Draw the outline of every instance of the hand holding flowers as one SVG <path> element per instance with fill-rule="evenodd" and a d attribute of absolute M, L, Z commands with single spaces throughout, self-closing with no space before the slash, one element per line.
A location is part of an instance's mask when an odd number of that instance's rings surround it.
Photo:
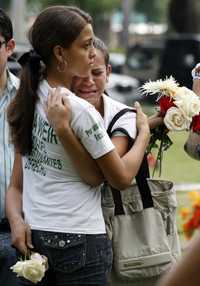
<path fill-rule="evenodd" d="M 36 284 L 37 283 L 41 281 L 45 274 L 45 272 L 48 268 L 48 264 L 47 257 L 44 256 L 39 254 L 39 253 L 32 252 L 30 256 L 30 259 L 22 261 L 18 261 L 16 264 L 11 267 L 12 271 L 16 273 L 17 275 L 17 277 L 22 277 Z"/>
<path fill-rule="evenodd" d="M 160 175 L 161 173 L 161 164 L 163 151 L 168 149 L 171 146 L 172 142 L 167 134 L 169 130 L 172 131 L 176 131 L 189 130 L 193 123 L 195 116 L 199 116 L 200 112 L 200 98 L 191 90 L 185 87 L 180 87 L 173 77 L 171 77 L 164 80 L 150 81 L 144 84 L 141 88 L 142 92 L 146 94 L 158 94 L 157 101 L 159 105 L 159 114 L 163 117 L 164 125 L 156 128 L 152 131 L 152 135 L 150 141 L 148 152 L 151 152 L 152 148 L 158 147 L 157 161 L 160 166 Z M 161 142 L 159 147 L 156 142 L 158 140 Z"/>
<path fill-rule="evenodd" d="M 165 80 L 158 80 L 154 82 L 150 81 L 144 84 L 141 88 L 142 92 L 149 94 L 154 94 L 158 93 L 158 97 L 157 100 L 159 104 L 160 108 L 160 115 L 164 117 L 164 122 L 169 130 L 173 131 L 188 130 L 192 121 L 192 119 L 195 115 L 199 115 L 200 111 L 200 100 L 198 96 L 191 90 L 185 87 L 180 87 L 178 83 L 174 80 L 173 76 Z"/>

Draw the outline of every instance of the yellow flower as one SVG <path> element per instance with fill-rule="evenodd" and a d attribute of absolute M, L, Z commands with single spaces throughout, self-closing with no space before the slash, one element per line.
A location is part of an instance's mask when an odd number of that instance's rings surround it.
<path fill-rule="evenodd" d="M 188 195 L 191 202 L 194 203 L 198 202 L 200 199 L 200 193 L 197 191 L 190 191 L 192 192 L 188 192 Z"/>
<path fill-rule="evenodd" d="M 200 207 L 200 197 L 199 197 L 196 202 L 195 205 L 196 207 Z"/>
<path fill-rule="evenodd" d="M 190 213 L 190 209 L 187 207 L 182 207 L 180 211 L 180 216 L 181 214 L 182 219 L 186 219 Z"/>

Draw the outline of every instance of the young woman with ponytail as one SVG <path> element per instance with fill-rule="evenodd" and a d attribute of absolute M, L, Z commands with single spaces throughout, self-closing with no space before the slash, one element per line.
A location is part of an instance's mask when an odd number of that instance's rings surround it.
<path fill-rule="evenodd" d="M 107 237 L 101 207 L 101 197 L 99 184 L 105 179 L 116 188 L 122 189 L 130 185 L 141 163 L 149 138 L 149 131 L 147 119 L 138 106 L 138 123 L 141 131 L 125 162 L 121 160 L 107 134 L 101 117 L 92 105 L 70 92 L 71 82 L 74 76 L 83 77 L 89 75 L 95 56 L 95 50 L 93 46 L 93 33 L 90 16 L 78 8 L 65 6 L 54 6 L 46 9 L 39 14 L 30 31 L 29 37 L 33 50 L 25 54 L 20 60 L 23 67 L 20 87 L 16 97 L 9 107 L 8 116 L 12 140 L 16 150 L 14 166 L 10 185 L 7 192 L 6 201 L 7 216 L 11 225 L 12 243 L 22 254 L 26 254 L 28 249 L 32 249 L 48 257 L 49 269 L 44 278 L 38 285 L 106 285 L 107 274 L 111 266 L 111 244 Z M 20 280 L 21 285 L 32 285 L 26 281 Z M 136 151 L 142 154 L 133 159 Z M 57 87 L 58 92 L 52 92 Z"/>

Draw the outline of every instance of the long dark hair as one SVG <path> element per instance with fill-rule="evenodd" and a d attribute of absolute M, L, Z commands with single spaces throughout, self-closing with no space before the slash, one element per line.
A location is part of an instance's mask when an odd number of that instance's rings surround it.
<path fill-rule="evenodd" d="M 5 13 L 3 9 L 0 9 L 0 33 L 4 38 L 6 42 L 6 43 L 11 39 L 13 38 L 13 29 L 11 21 L 7 14 Z"/>
<path fill-rule="evenodd" d="M 57 44 L 65 48 L 69 48 L 72 43 L 79 35 L 87 23 L 91 23 L 91 17 L 86 13 L 78 8 L 70 6 L 52 6 L 42 11 L 38 16 L 29 32 L 29 40 L 33 48 L 33 50 L 22 57 L 23 66 L 21 76 L 20 86 L 16 96 L 9 106 L 8 111 L 8 121 L 10 126 L 11 138 L 16 149 L 23 155 L 30 154 L 32 149 L 32 129 L 35 106 L 37 99 L 37 91 L 39 83 L 43 75 L 44 66 L 48 68 L 50 66 L 53 54 L 53 49 Z"/>

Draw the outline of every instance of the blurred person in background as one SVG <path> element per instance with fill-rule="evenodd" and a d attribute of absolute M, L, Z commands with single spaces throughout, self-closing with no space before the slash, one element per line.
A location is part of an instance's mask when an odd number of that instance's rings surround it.
<path fill-rule="evenodd" d="M 183 257 L 179 263 L 173 267 L 173 269 L 162 278 L 160 282 L 157 286 L 199 286 L 200 284 L 199 266 L 200 264 L 200 237 L 198 234 L 197 237 L 193 239 L 192 240 L 187 247 L 183 256 Z"/>
<path fill-rule="evenodd" d="M 18 285 L 14 274 L 11 272 L 10 267 L 12 265 L 16 262 L 16 256 L 14 248 L 11 247 L 10 234 L 10 229 L 8 221 L 5 216 L 5 193 L 9 184 L 13 164 L 14 154 L 13 146 L 9 143 L 9 129 L 7 121 L 7 113 L 6 115 L 7 108 L 11 100 L 15 95 L 19 84 L 19 80 L 8 70 L 7 65 L 8 57 L 11 56 L 15 47 L 15 42 L 13 38 L 13 31 L 12 24 L 9 18 L 1 8 L 0 10 L 0 279 L 1 285 L 8 286 L 13 286 Z"/>

